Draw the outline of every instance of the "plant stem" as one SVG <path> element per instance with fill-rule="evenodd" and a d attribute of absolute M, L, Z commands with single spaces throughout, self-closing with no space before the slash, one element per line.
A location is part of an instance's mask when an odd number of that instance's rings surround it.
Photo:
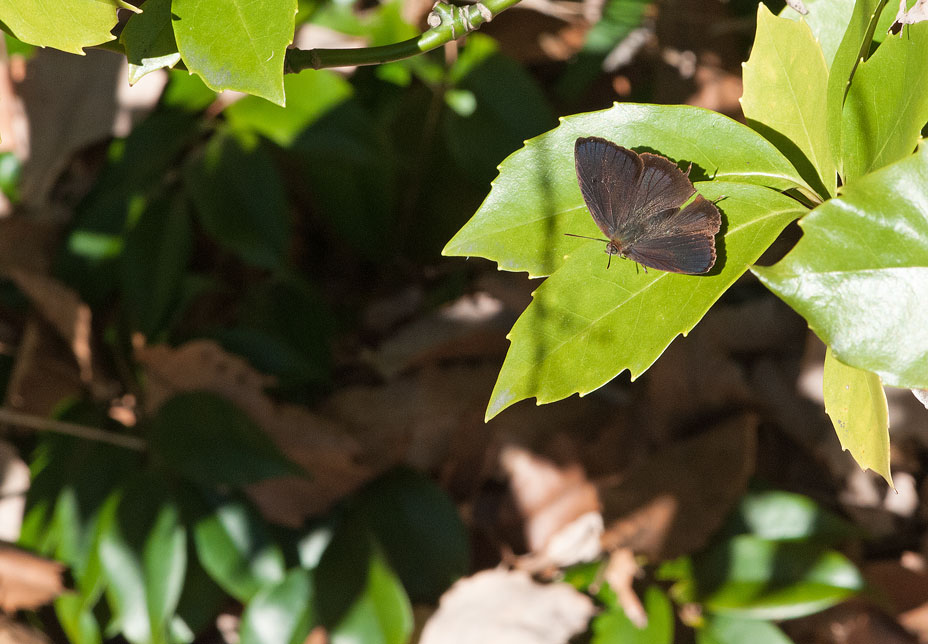
<path fill-rule="evenodd" d="M 518 3 L 520 0 L 487 0 L 481 4 L 488 12 L 489 18 L 485 17 L 477 5 L 469 5 L 452 12 L 453 19 L 442 19 L 440 24 L 411 39 L 388 45 L 375 47 L 344 49 L 291 49 L 287 50 L 284 68 L 285 73 L 297 73 L 305 69 L 319 69 L 335 67 L 382 64 L 407 58 L 435 49 L 467 34 L 505 10 Z"/>
<path fill-rule="evenodd" d="M 137 451 L 144 451 L 147 443 L 141 438 L 77 424 L 69 422 L 35 416 L 5 408 L 0 408 L 0 423 L 4 423 L 19 427 L 42 431 L 49 431 L 72 436 L 88 440 L 106 443 Z"/>

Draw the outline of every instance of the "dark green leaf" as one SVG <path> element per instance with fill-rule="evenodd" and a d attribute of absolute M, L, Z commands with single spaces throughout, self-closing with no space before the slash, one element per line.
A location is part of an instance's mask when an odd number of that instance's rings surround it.
<path fill-rule="evenodd" d="M 134 84 L 147 74 L 161 68 L 171 68 L 181 60 L 175 40 L 171 20 L 171 0 L 146 0 L 142 13 L 134 14 L 130 17 L 120 36 L 120 41 L 124 46 L 129 67 L 129 83 Z"/>
<path fill-rule="evenodd" d="M 763 283 L 800 313 L 841 363 L 878 374 L 887 385 L 911 388 L 928 388 L 928 328 L 921 313 L 928 298 L 928 217 L 924 214 L 928 196 L 928 149 L 924 145 L 917 154 L 845 185 L 841 196 L 821 205 L 801 221 L 804 236 L 783 260 L 771 267 L 753 270 Z"/>
<path fill-rule="evenodd" d="M 527 271 L 531 277 L 550 275 L 585 242 L 565 235 L 597 230 L 584 206 L 574 169 L 574 141 L 581 136 L 602 136 L 624 146 L 643 151 L 656 151 L 678 162 L 693 162 L 693 177 L 714 177 L 723 187 L 712 193 L 717 196 L 735 194 L 726 187 L 732 181 L 781 189 L 798 187 L 811 191 L 785 158 L 767 141 L 754 131 L 720 114 L 689 106 L 669 106 L 617 104 L 611 109 L 563 118 L 557 128 L 529 141 L 500 165 L 500 172 L 489 195 L 474 216 L 445 247 L 442 254 L 458 256 L 480 256 L 497 262 L 502 270 Z"/>
<path fill-rule="evenodd" d="M 179 298 L 181 286 L 193 249 L 193 230 L 185 201 L 177 196 L 164 195 L 149 203 L 128 235 L 122 258 L 123 289 L 131 319 L 136 322 L 138 330 L 150 339 L 163 328 Z"/>
<path fill-rule="evenodd" d="M 300 471 L 282 455 L 273 443 L 245 414 L 224 398 L 206 391 L 180 394 L 172 398 L 161 407 L 153 420 L 150 437 L 152 453 L 167 466 L 191 480 L 211 486 L 242 486 L 268 478 L 295 474 Z"/>
<path fill-rule="evenodd" d="M 818 545 L 804 542 L 772 541 L 745 535 L 718 544 L 694 559 L 697 599 L 713 612 L 751 619 L 790 619 L 814 613 L 839 603 L 861 590 L 864 582 L 857 568 L 844 555 Z"/>
<path fill-rule="evenodd" d="M 360 600 L 368 582 L 368 576 L 373 547 L 367 525 L 363 517 L 356 513 L 349 512 L 340 517 L 335 526 L 333 534 L 314 571 L 315 584 L 320 590 L 316 595 L 316 604 L 320 622 L 330 628 L 341 622 L 353 605 Z"/>
<path fill-rule="evenodd" d="M 430 479 L 411 470 L 400 468 L 370 483 L 357 496 L 352 511 L 362 517 L 376 538 L 392 568 L 398 574 L 413 602 L 436 602 L 442 593 L 455 581 L 467 572 L 469 561 L 467 534 L 452 502 Z"/>
<path fill-rule="evenodd" d="M 171 7 L 174 33 L 179 50 L 188 69 L 202 77 L 207 86 L 216 91 L 231 89 L 261 96 L 280 105 L 285 105 L 283 78 L 284 58 L 287 46 L 292 42 L 297 0 L 266 0 L 259 2 L 244 0 L 173 0 Z"/>
<path fill-rule="evenodd" d="M 302 644 L 314 622 L 312 603 L 313 588 L 310 573 L 300 568 L 292 569 L 278 584 L 269 586 L 258 592 L 245 608 L 240 629 L 241 644 Z"/>
<path fill-rule="evenodd" d="M 280 582 L 285 576 L 284 558 L 281 549 L 271 541 L 264 521 L 251 507 L 241 502 L 224 499 L 196 521 L 193 536 L 199 560 L 203 567 L 226 592 L 243 602 L 249 602 L 263 586 Z"/>
<path fill-rule="evenodd" d="M 647 625 L 640 629 L 630 621 L 620 607 L 616 607 L 599 614 L 592 622 L 593 637 L 591 644 L 671 644 L 674 639 L 674 624 L 673 609 L 669 599 L 658 587 L 651 586 L 646 589 L 643 601 L 647 616 Z"/>
<path fill-rule="evenodd" d="M 282 263 L 290 232 L 289 214 L 281 178 L 270 156 L 258 142 L 247 143 L 227 132 L 220 131 L 211 138 L 202 155 L 186 165 L 185 172 L 188 191 L 204 229 L 220 244 L 247 262 L 263 268 L 276 268 Z"/>
<path fill-rule="evenodd" d="M 654 362 L 677 335 L 688 333 L 718 298 L 754 263 L 788 223 L 801 215 L 804 209 L 795 201 L 769 189 L 753 185 L 719 181 L 696 184 L 706 199 L 725 197 L 718 205 L 723 214 L 723 234 L 717 238 L 718 259 L 714 270 L 707 275 L 697 276 L 642 270 L 630 261 L 616 260 L 608 271 L 601 242 L 568 238 L 569 242 L 552 240 L 552 246 L 572 245 L 573 251 L 559 250 L 560 268 L 535 291 L 532 302 L 509 333 L 511 345 L 488 406 L 487 419 L 520 400 L 535 396 L 539 404 L 556 401 L 578 392 L 583 395 L 597 389 L 627 368 L 634 380 Z M 573 225 L 567 229 L 579 234 L 597 236 L 598 230 L 584 208 L 573 215 Z M 520 240 L 513 234 L 512 246 Z"/>
<path fill-rule="evenodd" d="M 102 644 L 102 636 L 99 623 L 91 610 L 86 606 L 83 598 L 75 593 L 65 593 L 56 598 L 54 605 L 55 613 L 63 630 L 70 641 L 75 644 Z"/>

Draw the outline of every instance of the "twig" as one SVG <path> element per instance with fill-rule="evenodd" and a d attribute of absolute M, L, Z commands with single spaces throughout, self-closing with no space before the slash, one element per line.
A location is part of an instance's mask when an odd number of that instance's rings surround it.
<path fill-rule="evenodd" d="M 14 426 L 42 431 L 50 431 L 85 439 L 109 444 L 137 451 L 144 451 L 147 446 L 144 440 L 136 437 L 116 433 L 74 423 L 45 418 L 0 407 L 0 423 L 7 423 Z"/>

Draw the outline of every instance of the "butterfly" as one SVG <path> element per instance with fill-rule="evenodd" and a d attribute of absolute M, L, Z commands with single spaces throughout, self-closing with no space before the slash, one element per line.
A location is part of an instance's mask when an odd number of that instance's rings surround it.
<path fill-rule="evenodd" d="M 709 272 L 716 260 L 715 237 L 721 225 L 720 213 L 714 203 L 697 194 L 684 208 L 680 208 L 697 192 L 687 175 L 666 157 L 648 153 L 639 154 L 600 137 L 583 137 L 576 140 L 574 153 L 577 177 L 584 201 L 597 225 L 606 237 L 609 268 L 612 254 L 630 259 L 643 266 L 675 273 L 698 274 Z"/>

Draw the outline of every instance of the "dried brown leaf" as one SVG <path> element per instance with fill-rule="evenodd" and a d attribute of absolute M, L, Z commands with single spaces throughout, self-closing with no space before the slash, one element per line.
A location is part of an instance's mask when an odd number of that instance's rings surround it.
<path fill-rule="evenodd" d="M 0 610 L 9 613 L 25 609 L 34 609 L 52 600 L 64 591 L 62 577 L 64 566 L 58 562 L 40 557 L 11 546 L 0 545 Z"/>

